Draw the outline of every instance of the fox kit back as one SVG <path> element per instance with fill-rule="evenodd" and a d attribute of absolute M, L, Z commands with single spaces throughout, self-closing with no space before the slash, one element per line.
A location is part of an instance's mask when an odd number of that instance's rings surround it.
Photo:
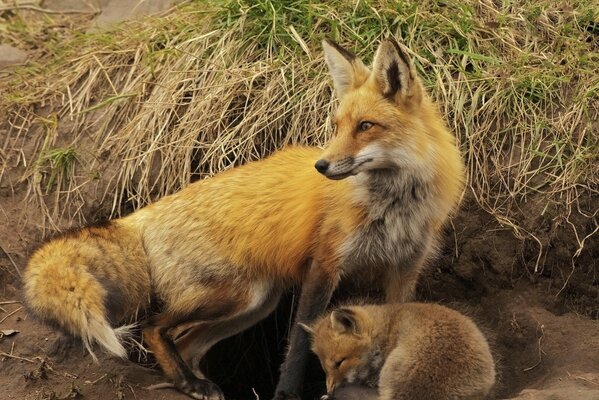
<path fill-rule="evenodd" d="M 196 398 L 222 399 L 222 392 L 199 371 L 199 361 L 214 343 L 248 328 L 273 311 L 282 292 L 295 283 L 303 284 L 295 321 L 310 324 L 324 311 L 342 276 L 381 276 L 387 300 L 394 302 L 409 300 L 422 267 L 434 251 L 439 230 L 458 201 L 463 185 L 463 168 L 456 142 L 427 96 L 406 49 L 390 38 L 379 45 L 371 70 L 352 54 L 330 40 L 323 43 L 326 62 L 330 70 L 339 102 L 335 116 L 337 134 L 324 150 L 308 147 L 288 147 L 267 158 L 237 167 L 193 184 L 104 227 L 86 228 L 51 241 L 33 255 L 24 276 L 26 300 L 33 313 L 82 338 L 89 350 L 95 341 L 116 356 L 126 355 L 120 340 L 127 328 L 118 328 L 150 309 L 153 313 L 140 322 L 145 342 L 153 353 L 167 378 L 182 392 Z M 289 349 L 276 390 L 277 399 L 297 398 L 302 386 L 303 373 L 309 354 L 309 337 L 296 323 L 291 329 Z"/>
<path fill-rule="evenodd" d="M 312 349 L 317 354 L 326 373 L 328 396 L 340 399 L 352 398 L 359 389 L 363 398 L 374 398 L 364 387 L 378 390 L 378 398 L 384 400 L 400 399 L 405 400 L 481 400 L 486 397 L 495 381 L 495 367 L 487 341 L 473 322 L 462 314 L 442 306 L 430 304 L 406 303 L 394 305 L 342 307 L 323 317 L 313 325 L 303 327 L 312 334 Z M 348 388 L 347 384 L 364 386 L 360 388 Z"/>

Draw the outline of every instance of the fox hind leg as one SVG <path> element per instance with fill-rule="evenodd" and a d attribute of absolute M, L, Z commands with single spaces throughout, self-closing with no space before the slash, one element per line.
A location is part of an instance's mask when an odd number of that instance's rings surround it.
<path fill-rule="evenodd" d="M 270 282 L 258 282 L 245 278 L 235 280 L 219 279 L 208 284 L 200 284 L 185 287 L 185 291 L 171 298 L 166 303 L 164 312 L 153 317 L 144 331 L 144 340 L 152 351 L 167 378 L 174 384 L 177 389 L 191 397 L 204 400 L 219 400 L 224 399 L 222 391 L 195 368 L 189 367 L 201 358 L 210 347 L 220 340 L 241 331 L 266 316 L 276 307 L 281 291 L 273 288 Z"/>
<path fill-rule="evenodd" d="M 256 305 L 253 304 L 245 310 L 230 318 L 217 321 L 207 321 L 201 322 L 193 326 L 181 334 L 175 341 L 178 351 L 181 356 L 192 368 L 196 376 L 200 377 L 204 376 L 199 369 L 199 364 L 201 360 L 207 352 L 212 346 L 220 341 L 243 331 L 252 326 L 272 313 L 276 307 L 283 291 L 279 289 L 273 289 L 263 295 L 263 300 Z"/>
<path fill-rule="evenodd" d="M 224 395 L 218 386 L 206 379 L 201 379 L 197 378 L 182 359 L 178 352 L 174 343 L 168 333 L 168 326 L 155 325 L 144 328 L 144 340 L 153 352 L 162 369 L 164 374 L 173 382 L 177 389 L 193 398 L 201 400 L 224 400 Z"/>
<path fill-rule="evenodd" d="M 180 355 L 172 335 L 181 324 L 192 321 L 208 321 L 226 318 L 236 314 L 239 309 L 244 307 L 246 300 L 241 296 L 235 297 L 231 295 L 232 289 L 229 285 L 219 282 L 219 284 L 209 285 L 196 284 L 183 287 L 188 291 L 184 291 L 166 300 L 162 313 L 152 317 L 143 331 L 144 340 L 160 365 L 164 374 L 174 385 L 177 389 L 193 398 L 204 400 L 224 400 L 223 392 L 213 383 L 206 379 L 197 377 Z"/>

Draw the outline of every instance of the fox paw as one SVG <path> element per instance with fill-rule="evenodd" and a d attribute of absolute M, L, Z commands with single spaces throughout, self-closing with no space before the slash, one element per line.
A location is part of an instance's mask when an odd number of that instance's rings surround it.
<path fill-rule="evenodd" d="M 301 399 L 298 395 L 291 393 L 290 393 L 283 391 L 277 391 L 273 399 L 274 400 L 301 400 Z"/>
<path fill-rule="evenodd" d="M 181 382 L 175 386 L 182 392 L 195 399 L 202 400 L 225 400 L 224 394 L 218 386 L 212 382 L 208 380 L 204 379 L 193 379 L 195 380 Z"/>

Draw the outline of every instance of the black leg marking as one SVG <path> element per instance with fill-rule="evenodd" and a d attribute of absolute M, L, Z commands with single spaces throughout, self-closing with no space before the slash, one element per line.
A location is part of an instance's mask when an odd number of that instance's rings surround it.
<path fill-rule="evenodd" d="M 173 341 L 168 333 L 168 327 L 154 327 L 149 327 L 144 330 L 144 339 L 154 354 L 166 376 L 171 379 L 178 390 L 193 398 L 201 400 L 224 400 L 224 395 L 218 386 L 209 380 L 197 378 L 186 363 L 184 362 L 179 354 Z"/>
<path fill-rule="evenodd" d="M 296 323 L 300 322 L 310 324 L 326 309 L 337 283 L 338 277 L 332 277 L 320 269 L 317 263 L 313 262 L 307 277 L 302 287 L 297 313 L 290 336 L 288 354 L 281 368 L 281 373 L 275 394 L 275 400 L 294 399 L 299 399 L 299 395 L 303 382 L 305 369 L 309 355 L 309 334 Z"/>

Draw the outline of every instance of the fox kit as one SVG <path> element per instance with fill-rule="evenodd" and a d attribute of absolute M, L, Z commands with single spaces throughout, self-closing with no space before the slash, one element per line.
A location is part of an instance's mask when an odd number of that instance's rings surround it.
<path fill-rule="evenodd" d="M 30 311 L 81 338 L 91 353 L 94 341 L 115 355 L 125 357 L 122 325 L 144 311 L 149 314 L 150 302 L 160 309 L 141 322 L 144 341 L 153 352 L 167 378 L 182 392 L 200 399 L 221 399 L 223 393 L 196 369 L 199 361 L 213 344 L 258 322 L 275 308 L 282 292 L 297 282 L 303 284 L 296 320 L 308 324 L 324 311 L 341 276 L 363 270 L 384 274 L 388 301 L 409 300 L 422 264 L 431 252 L 441 226 L 458 201 L 463 186 L 463 166 L 455 140 L 424 91 L 406 50 L 393 40 L 385 40 L 377 51 L 372 71 L 348 51 L 328 40 L 322 44 L 340 103 L 335 117 L 337 134 L 325 149 L 292 146 L 261 160 L 235 168 L 189 186 L 123 218 L 110 221 L 106 226 L 86 228 L 50 241 L 32 255 L 24 278 L 25 294 Z M 299 326 L 294 325 L 275 398 L 296 398 L 300 390 L 309 349 L 309 337 Z"/>
<path fill-rule="evenodd" d="M 303 325 L 304 329 L 312 333 L 312 349 L 317 354 L 326 373 L 327 398 L 345 400 L 353 396 L 352 391 L 361 390 L 360 399 L 399 400 L 467 400 L 484 399 L 495 382 L 495 367 L 488 344 L 481 332 L 470 319 L 455 311 L 439 305 L 414 303 L 342 307 L 323 317 L 311 327 Z M 378 396 L 368 393 L 365 388 L 348 388 L 344 397 L 341 392 L 346 384 L 358 384 L 378 390 Z"/>

